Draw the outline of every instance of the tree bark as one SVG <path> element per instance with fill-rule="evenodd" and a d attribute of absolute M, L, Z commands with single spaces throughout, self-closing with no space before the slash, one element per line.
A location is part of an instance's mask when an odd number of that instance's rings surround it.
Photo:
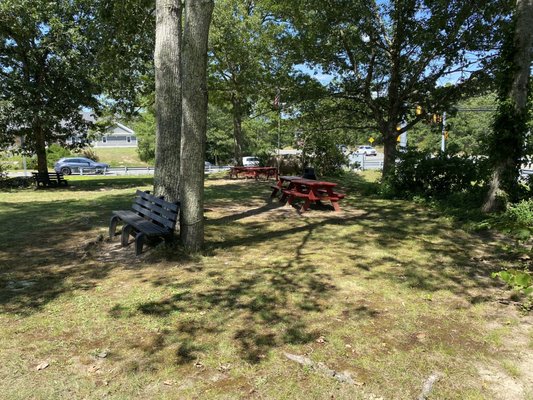
<path fill-rule="evenodd" d="M 242 159 L 243 155 L 243 146 L 244 138 L 242 130 L 242 113 L 239 101 L 235 97 L 232 98 L 233 114 L 234 136 L 234 154 L 236 162 L 236 165 L 241 166 L 243 165 Z"/>
<path fill-rule="evenodd" d="M 188 0 L 185 4 L 185 23 L 184 27 L 182 68 L 183 80 L 182 105 L 182 133 L 181 156 L 180 193 L 181 200 L 180 227 L 181 240 L 186 251 L 191 252 L 197 252 L 203 247 L 204 237 L 203 197 L 204 187 L 204 164 L 206 140 L 207 118 L 207 47 L 209 30 L 214 4 L 214 0 Z"/>
<path fill-rule="evenodd" d="M 384 150 L 383 173 L 384 177 L 389 175 L 393 173 L 395 168 L 396 156 L 397 136 L 395 128 L 389 127 L 386 132 L 382 132 L 384 140 Z"/>
<path fill-rule="evenodd" d="M 494 142 L 491 151 L 494 161 L 494 167 L 488 192 L 481 210 L 487 212 L 495 212 L 502 206 L 497 200 L 498 194 L 502 189 L 506 189 L 507 194 L 513 196 L 518 186 L 517 182 L 525 137 L 527 130 L 527 111 L 528 90 L 532 56 L 533 34 L 531 27 L 533 23 L 533 0 L 517 0 L 516 6 L 515 23 L 512 46 L 510 52 L 511 56 L 508 60 L 504 58 L 501 62 L 511 62 L 511 67 L 504 72 L 512 74 L 511 79 L 502 81 L 510 87 L 503 87 L 502 93 L 507 91 L 507 98 L 500 98 L 501 102 L 510 101 L 511 110 L 500 105 L 499 115 L 496 120 L 494 134 L 497 138 Z M 506 125 L 500 133 L 501 125 Z M 505 123 L 506 117 L 510 120 Z M 515 123 L 520 120 L 523 123 Z"/>
<path fill-rule="evenodd" d="M 34 126 L 33 130 L 35 137 L 35 153 L 37 157 L 37 169 L 39 173 L 47 173 L 48 171 L 45 135 L 42 126 Z"/>
<path fill-rule="evenodd" d="M 156 116 L 156 147 L 154 181 L 154 193 L 158 196 L 164 196 L 167 201 L 174 202 L 179 200 L 180 158 L 181 132 L 181 122 L 182 116 L 181 101 L 181 42 L 182 26 L 181 19 L 182 11 L 181 0 L 156 0 L 156 39 L 154 57 L 156 94 L 155 98 Z"/>

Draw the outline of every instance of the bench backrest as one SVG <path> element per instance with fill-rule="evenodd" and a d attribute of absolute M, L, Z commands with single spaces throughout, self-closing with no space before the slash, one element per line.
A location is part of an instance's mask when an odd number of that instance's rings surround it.
<path fill-rule="evenodd" d="M 37 179 L 63 179 L 64 177 L 63 173 L 51 172 L 44 173 L 38 172 L 32 172 L 33 177 Z"/>
<path fill-rule="evenodd" d="M 166 201 L 161 198 L 154 196 L 148 192 L 137 190 L 136 195 L 136 199 L 132 206 L 133 209 L 140 215 L 156 224 L 171 230 L 174 229 L 177 221 L 179 209 L 179 202 L 175 203 L 171 203 Z"/>

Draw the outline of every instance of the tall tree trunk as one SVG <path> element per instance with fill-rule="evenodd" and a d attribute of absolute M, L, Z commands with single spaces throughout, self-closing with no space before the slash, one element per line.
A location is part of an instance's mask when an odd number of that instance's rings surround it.
<path fill-rule="evenodd" d="M 185 4 L 185 23 L 184 27 L 182 68 L 183 80 L 182 105 L 182 132 L 180 190 L 181 200 L 180 229 L 181 239 L 186 251 L 191 252 L 199 251 L 203 247 L 204 237 L 203 197 L 204 189 L 204 164 L 206 140 L 207 118 L 207 47 L 209 28 L 214 5 L 214 0 L 187 0 Z"/>
<path fill-rule="evenodd" d="M 389 128 L 386 132 L 382 132 L 384 140 L 384 151 L 383 172 L 383 176 L 387 176 L 393 173 L 395 168 L 396 157 L 397 135 L 395 127 L 387 127 Z"/>
<path fill-rule="evenodd" d="M 483 212 L 494 212 L 500 207 L 497 197 L 499 191 L 503 189 L 514 201 L 518 187 L 517 183 L 527 126 L 528 112 L 527 106 L 529 81 L 532 58 L 533 32 L 533 0 L 517 0 L 516 6 L 514 31 L 510 43 L 504 45 L 503 55 L 500 62 L 507 67 L 503 71 L 500 83 L 500 104 L 498 114 L 495 120 L 491 149 L 491 156 L 494 168 L 491 179 L 489 190 L 482 208 Z"/>
<path fill-rule="evenodd" d="M 40 126 L 34 126 L 35 144 L 35 151 L 37 158 L 37 168 L 39 173 L 47 173 L 48 171 L 45 136 L 43 128 Z"/>
<path fill-rule="evenodd" d="M 180 154 L 181 132 L 181 68 L 180 64 L 181 54 L 181 38 L 182 24 L 181 19 L 182 11 L 181 0 L 156 0 L 156 39 L 154 56 L 156 95 L 155 99 L 156 115 L 156 147 L 154 181 L 154 191 L 157 196 L 164 196 L 167 201 L 173 202 L 179 200 Z"/>
<path fill-rule="evenodd" d="M 243 154 L 243 147 L 244 139 L 242 129 L 242 113 L 240 104 L 238 100 L 234 97 L 232 101 L 233 110 L 232 108 L 233 115 L 234 135 L 234 154 L 236 162 L 236 165 L 242 166 L 243 164 L 242 160 Z"/>

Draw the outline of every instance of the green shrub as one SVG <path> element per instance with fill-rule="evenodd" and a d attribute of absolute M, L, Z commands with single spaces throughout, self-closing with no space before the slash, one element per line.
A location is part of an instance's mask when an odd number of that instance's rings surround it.
<path fill-rule="evenodd" d="M 34 184 L 34 181 L 32 177 L 13 177 L 9 178 L 8 177 L 1 179 L 0 180 L 0 189 L 14 189 L 27 188 Z"/>
<path fill-rule="evenodd" d="M 0 163 L 0 181 L 6 179 L 7 177 L 7 168 L 4 164 Z"/>
<path fill-rule="evenodd" d="M 67 157 L 72 155 L 71 151 L 57 144 L 53 144 L 48 147 L 47 152 L 47 163 L 48 167 L 52 168 L 56 162 L 60 159 L 64 157 Z M 35 168 L 37 167 L 35 164 Z"/>
<path fill-rule="evenodd" d="M 83 149 L 78 153 L 81 156 L 85 157 L 97 162 L 99 161 L 99 158 L 97 154 L 94 149 L 90 147 L 87 147 Z"/>
<path fill-rule="evenodd" d="M 510 218 L 509 219 L 515 222 L 519 225 L 525 227 L 533 227 L 533 198 L 528 200 L 523 200 L 518 203 L 509 205 L 506 211 L 506 215 Z"/>
<path fill-rule="evenodd" d="M 506 211 L 502 214 L 499 222 L 501 230 L 508 233 L 513 237 L 519 240 L 528 240 L 533 234 L 533 199 L 523 200 L 517 203 L 508 205 Z"/>
<path fill-rule="evenodd" d="M 394 173 L 386 178 L 383 183 L 383 192 L 394 197 L 409 198 L 416 196 L 427 198 L 445 198 L 452 194 L 472 191 L 484 186 L 488 178 L 488 169 L 486 165 L 487 161 L 483 159 L 462 155 L 446 153 L 439 153 L 435 156 L 427 152 L 416 150 L 410 150 L 399 155 Z"/>
<path fill-rule="evenodd" d="M 493 273 L 491 277 L 500 279 L 510 286 L 513 290 L 526 296 L 525 302 L 523 304 L 524 308 L 531 309 L 533 305 L 533 279 L 530 272 L 526 270 L 521 271 L 512 269 Z"/>
<path fill-rule="evenodd" d="M 38 166 L 37 158 L 36 156 L 32 156 L 32 157 L 27 159 L 27 169 L 33 170 L 37 170 Z"/>

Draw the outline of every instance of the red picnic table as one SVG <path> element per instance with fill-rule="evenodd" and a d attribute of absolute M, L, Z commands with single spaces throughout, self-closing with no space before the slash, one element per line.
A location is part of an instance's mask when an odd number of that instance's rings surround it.
<path fill-rule="evenodd" d="M 230 168 L 230 178 L 237 178 L 241 175 L 247 178 L 250 177 L 256 179 L 256 180 L 262 175 L 267 179 L 271 177 L 278 179 L 278 171 L 276 167 L 261 167 L 255 166 L 249 167 L 239 166 L 235 166 Z"/>
<path fill-rule="evenodd" d="M 295 199 L 304 199 L 304 203 L 299 211 L 303 212 L 306 211 L 312 202 L 316 203 L 325 200 L 329 200 L 335 211 L 340 211 L 339 200 L 344 198 L 346 195 L 333 191 L 337 184 L 332 182 L 312 180 L 296 176 L 280 176 L 276 185 L 272 187 L 273 191 L 270 197 L 275 197 L 281 191 L 280 203 L 286 201 L 291 205 Z"/>

